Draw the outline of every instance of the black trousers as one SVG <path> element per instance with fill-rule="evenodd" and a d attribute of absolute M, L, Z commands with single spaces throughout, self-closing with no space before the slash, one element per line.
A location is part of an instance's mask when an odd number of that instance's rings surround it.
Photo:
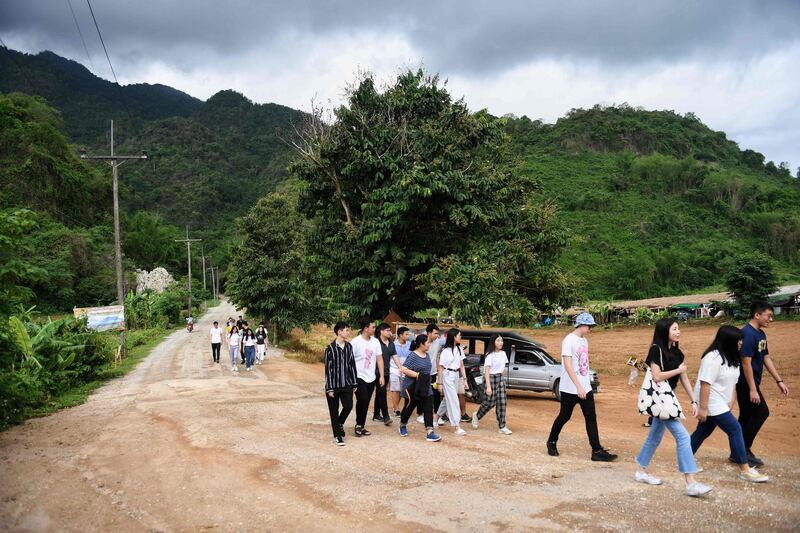
<path fill-rule="evenodd" d="M 375 382 L 368 383 L 360 378 L 357 379 L 356 402 L 356 426 L 364 427 L 366 422 L 370 402 L 373 391 L 374 390 Z"/>
<path fill-rule="evenodd" d="M 326 397 L 331 421 L 331 425 L 334 437 L 344 436 L 343 426 L 351 411 L 353 406 L 353 393 L 352 389 L 337 389 L 333 391 L 333 398 L 326 393 Z M 341 402 L 341 411 L 338 409 Z"/>
<path fill-rule="evenodd" d="M 240 348 L 239 353 L 241 357 L 241 364 L 246 364 L 246 360 L 244 343 L 243 340 L 240 344 Z"/>
<path fill-rule="evenodd" d="M 389 417 L 387 395 L 386 393 L 389 382 L 389 377 L 387 374 L 384 378 L 384 385 L 381 387 L 379 379 L 380 378 L 376 377 L 375 388 L 376 397 L 374 403 L 373 418 L 378 418 L 385 419 Z"/>
<path fill-rule="evenodd" d="M 212 350 L 212 355 L 213 361 L 218 363 L 220 359 L 220 355 L 221 343 L 213 343 L 211 344 Z"/>
<path fill-rule="evenodd" d="M 433 395 L 429 395 L 422 401 L 417 400 L 414 396 L 413 386 L 404 393 L 404 406 L 401 413 L 401 425 L 406 425 L 414 412 L 417 408 L 421 409 L 424 418 L 425 428 L 433 428 Z"/>
<path fill-rule="evenodd" d="M 440 406 L 442 399 L 441 394 L 437 388 L 433 389 L 432 405 L 433 411 L 437 412 Z M 424 415 L 422 405 L 418 404 L 416 408 L 417 415 Z M 431 382 L 432 384 L 437 382 L 437 376 L 431 376 Z"/>
<path fill-rule="evenodd" d="M 589 392 L 584 400 L 581 400 L 577 394 L 561 392 L 561 398 L 560 411 L 556 419 L 554 420 L 548 440 L 552 442 L 556 442 L 563 427 L 570 419 L 575 406 L 580 405 L 585 420 L 586 430 L 592 450 L 596 451 L 602 448 L 600 444 L 593 393 Z"/>
<path fill-rule="evenodd" d="M 754 440 L 770 413 L 768 406 L 760 390 L 760 386 L 756 386 L 760 399 L 760 404 L 755 404 L 750 401 L 748 384 L 739 382 L 736 387 L 737 397 L 737 401 L 739 405 L 739 416 L 738 420 L 741 426 L 746 450 L 750 452 Z"/>

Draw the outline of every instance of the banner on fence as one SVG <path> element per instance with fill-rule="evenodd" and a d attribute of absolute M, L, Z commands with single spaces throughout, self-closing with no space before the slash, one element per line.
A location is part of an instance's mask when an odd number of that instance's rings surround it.
<path fill-rule="evenodd" d="M 124 306 L 120 305 L 83 308 L 73 308 L 74 318 L 87 317 L 87 327 L 92 330 L 98 331 L 121 330 L 125 330 Z"/>

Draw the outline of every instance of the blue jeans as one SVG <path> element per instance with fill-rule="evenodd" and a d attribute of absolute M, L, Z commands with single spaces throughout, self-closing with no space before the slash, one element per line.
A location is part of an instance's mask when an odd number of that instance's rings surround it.
<path fill-rule="evenodd" d="M 229 351 L 230 355 L 231 365 L 233 367 L 237 366 L 238 358 L 238 354 L 239 346 L 237 345 L 231 345 Z"/>
<path fill-rule="evenodd" d="M 693 453 L 689 435 L 682 423 L 680 419 L 662 420 L 657 417 L 653 417 L 652 424 L 648 435 L 639 454 L 636 458 L 637 463 L 643 468 L 647 468 L 661 441 L 664 434 L 665 429 L 669 429 L 676 441 L 678 465 L 680 473 L 689 474 L 693 474 L 697 472 L 697 466 Z"/>
<path fill-rule="evenodd" d="M 699 422 L 697 427 L 691 436 L 691 447 L 693 452 L 697 451 L 707 437 L 710 436 L 714 429 L 718 426 L 728 435 L 731 454 L 731 456 L 737 464 L 747 464 L 748 460 L 743 435 L 743 431 L 740 424 L 730 411 L 728 411 L 722 414 L 714 416 L 708 416 L 705 422 Z"/>
<path fill-rule="evenodd" d="M 245 346 L 245 350 L 246 366 L 248 368 L 252 367 L 254 363 L 255 353 L 255 346 Z"/>

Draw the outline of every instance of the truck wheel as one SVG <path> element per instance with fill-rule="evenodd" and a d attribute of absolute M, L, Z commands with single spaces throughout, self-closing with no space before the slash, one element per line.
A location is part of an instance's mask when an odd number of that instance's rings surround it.
<path fill-rule="evenodd" d="M 555 396 L 555 400 L 559 402 L 560 402 L 561 397 L 560 390 L 560 379 L 556 379 L 554 383 L 553 390 L 553 392 Z"/>

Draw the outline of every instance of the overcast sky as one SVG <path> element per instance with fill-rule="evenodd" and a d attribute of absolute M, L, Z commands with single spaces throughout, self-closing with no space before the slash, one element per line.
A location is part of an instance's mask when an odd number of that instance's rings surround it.
<path fill-rule="evenodd" d="M 643 0 L 474 1 L 470 0 L 385 2 L 376 0 L 357 1 L 151 0 L 93 0 L 92 5 L 120 83 L 164 83 L 203 99 L 222 89 L 233 88 L 256 102 L 273 102 L 308 110 L 311 99 L 340 103 L 345 84 L 360 70 L 369 70 L 386 81 L 401 68 L 423 66 L 447 79 L 451 94 L 464 97 L 472 109 L 488 108 L 494 115 L 513 113 L 552 122 L 572 108 L 624 102 L 649 109 L 672 109 L 682 113 L 692 111 L 714 129 L 723 130 L 744 148 L 754 148 L 776 162 L 790 161 L 793 175 L 800 164 L 800 0 Z M 0 0 L 0 36 L 9 47 L 31 53 L 48 49 L 84 64 L 100 77 L 112 78 L 85 0 Z M 69 9 L 71 3 L 90 54 L 88 58 Z"/>

